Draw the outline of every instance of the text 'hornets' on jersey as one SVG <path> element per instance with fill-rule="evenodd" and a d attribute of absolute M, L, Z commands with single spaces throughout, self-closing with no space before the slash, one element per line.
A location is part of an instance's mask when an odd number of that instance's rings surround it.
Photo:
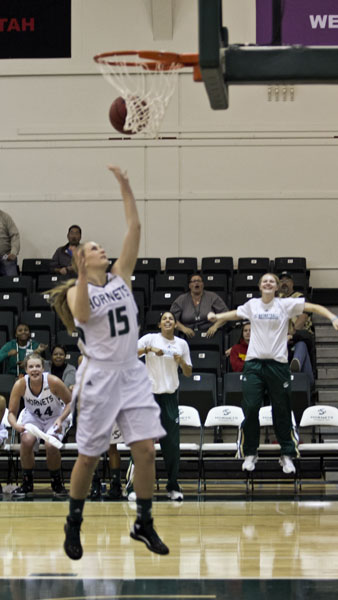
<path fill-rule="evenodd" d="M 138 310 L 132 294 L 127 285 L 119 275 L 108 274 L 106 284 L 101 286 L 88 283 L 88 290 L 90 310 L 90 318 L 86 323 L 82 323 L 75 319 L 74 320 L 79 336 L 78 344 L 81 352 L 86 356 L 94 359 L 110 361 L 116 364 L 122 364 L 134 357 L 137 361 L 137 351 L 138 329 L 137 316 Z"/>

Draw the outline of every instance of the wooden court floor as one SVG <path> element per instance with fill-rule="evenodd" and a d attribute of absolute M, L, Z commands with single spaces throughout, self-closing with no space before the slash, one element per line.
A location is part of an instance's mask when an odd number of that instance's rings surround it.
<path fill-rule="evenodd" d="M 68 506 L 67 501 L 0 501 L 1 542 L 0 553 L 0 600 L 100 599 L 107 600 L 118 598 L 181 599 L 238 599 L 249 600 L 324 599 L 338 599 L 338 502 L 325 499 L 291 501 L 281 498 L 276 501 L 209 500 L 206 496 L 202 501 L 185 501 L 181 504 L 164 501 L 154 501 L 154 517 L 158 531 L 170 548 L 170 555 L 162 557 L 149 552 L 143 544 L 133 541 L 129 536 L 129 529 L 135 517 L 136 506 L 125 501 L 86 503 L 82 537 L 85 556 L 78 562 L 70 561 L 63 552 L 63 526 Z"/>

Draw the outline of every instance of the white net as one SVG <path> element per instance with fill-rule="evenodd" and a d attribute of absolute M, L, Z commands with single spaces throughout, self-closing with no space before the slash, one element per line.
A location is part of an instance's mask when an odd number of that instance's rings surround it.
<path fill-rule="evenodd" d="M 177 83 L 178 70 L 183 66 L 176 63 L 170 64 L 165 64 L 159 61 L 131 63 L 129 55 L 125 61 L 123 56 L 117 56 L 117 62 L 113 63 L 107 60 L 97 61 L 98 67 L 105 78 L 125 100 L 127 113 L 124 128 L 125 133 L 139 134 L 137 133 L 147 134 L 153 137 L 157 137 L 166 109 L 173 94 Z"/>

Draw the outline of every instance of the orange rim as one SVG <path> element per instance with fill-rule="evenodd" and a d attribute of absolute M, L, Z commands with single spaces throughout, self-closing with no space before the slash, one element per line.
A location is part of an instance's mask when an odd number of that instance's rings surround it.
<path fill-rule="evenodd" d="M 185 67 L 193 67 L 194 81 L 202 81 L 199 65 L 199 55 L 196 53 L 178 53 L 155 51 L 141 51 L 128 50 L 124 51 L 116 51 L 101 53 L 94 56 L 94 60 L 99 64 L 114 66 L 139 67 L 152 71 L 157 71 L 160 63 L 163 71 L 169 71 L 175 69 L 181 69 Z M 138 57 L 145 60 L 141 61 L 133 60 L 127 61 L 123 60 L 119 61 L 118 58 L 123 56 Z"/>

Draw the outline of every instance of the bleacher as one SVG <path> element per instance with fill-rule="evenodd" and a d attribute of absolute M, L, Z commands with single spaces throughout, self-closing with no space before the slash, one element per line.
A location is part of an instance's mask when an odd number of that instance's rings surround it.
<path fill-rule="evenodd" d="M 233 257 L 204 257 L 199 261 L 193 257 L 170 257 L 163 261 L 159 258 L 138 258 L 131 282 L 139 312 L 140 335 L 152 331 L 158 331 L 157 324 L 162 313 L 169 309 L 174 299 L 188 289 L 188 275 L 197 271 L 203 277 L 206 289 L 212 290 L 222 296 L 229 309 L 235 309 L 238 305 L 259 294 L 257 288 L 259 278 L 267 271 L 279 273 L 284 270 L 293 271 L 296 289 L 302 291 L 309 301 L 319 302 L 329 306 L 338 307 L 338 290 L 331 290 L 332 294 L 325 297 L 325 290 L 313 290 L 310 285 L 310 272 L 303 257 L 278 257 L 274 259 L 263 257 L 239 257 L 235 268 Z M 50 274 L 48 259 L 24 259 L 21 273 L 16 277 L 0 277 L 0 345 L 13 338 L 15 327 L 20 320 L 28 323 L 35 339 L 48 344 L 50 349 L 55 343 L 64 344 L 68 353 L 67 358 L 75 365 L 77 361 L 78 351 L 76 343 L 76 334 L 69 336 L 64 327 L 49 306 L 47 290 L 56 285 L 62 278 Z M 189 379 L 181 377 L 179 404 L 197 408 L 203 425 L 210 409 L 219 406 L 241 406 L 241 374 L 231 372 L 229 362 L 224 357 L 225 349 L 235 343 L 238 329 L 234 323 L 234 330 L 221 330 L 211 339 L 200 333 L 188 340 L 193 361 L 193 376 Z M 315 317 L 317 349 L 317 371 L 316 394 L 312 393 L 305 374 L 295 372 L 292 376 L 292 403 L 298 427 L 305 409 L 316 401 L 320 404 L 337 405 L 338 371 L 337 347 L 338 339 L 329 323 Z M 220 426 L 205 432 L 206 440 L 215 443 L 226 443 L 227 431 Z M 7 377 L 0 372 L 0 391 L 8 400 L 10 390 Z M 69 462 L 73 462 L 74 452 L 65 452 L 67 478 L 69 474 Z M 11 478 L 13 474 L 13 451 L 11 457 Z M 187 441 L 195 434 L 188 430 Z"/>

